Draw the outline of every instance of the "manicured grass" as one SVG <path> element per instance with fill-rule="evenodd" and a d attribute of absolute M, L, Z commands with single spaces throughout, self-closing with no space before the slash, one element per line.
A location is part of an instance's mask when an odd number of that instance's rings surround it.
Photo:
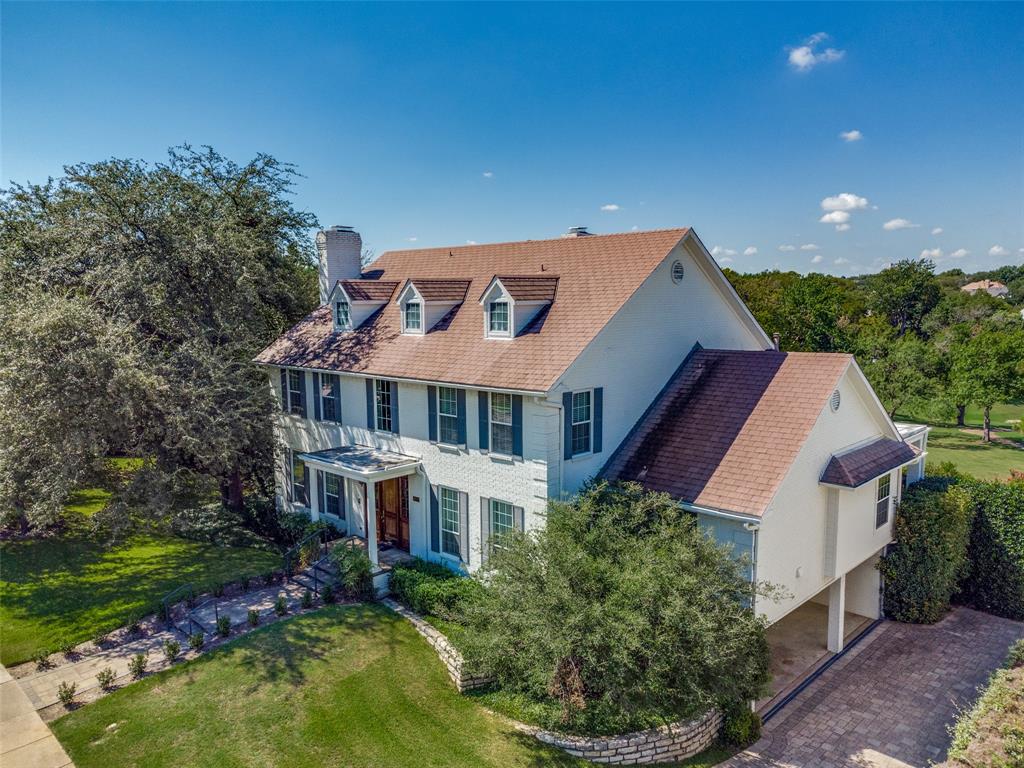
<path fill-rule="evenodd" d="M 1024 472 L 1024 450 L 994 443 L 984 444 L 979 436 L 964 433 L 954 428 L 940 427 L 933 427 L 928 439 L 927 471 L 933 471 L 938 464 L 948 461 L 952 462 L 962 471 L 980 479 L 1008 479 L 1011 468 Z"/>
<path fill-rule="evenodd" d="M 1001 403 L 993 406 L 990 417 L 993 428 L 1008 429 L 1012 427 L 1011 421 L 1024 419 L 1024 404 Z M 923 423 L 929 423 L 939 426 L 955 427 L 955 418 L 943 419 L 929 418 L 928 413 L 912 413 L 910 414 L 897 414 L 896 420 Z M 965 426 L 981 428 L 983 424 L 983 410 L 975 406 L 969 406 L 965 412 Z"/>
<path fill-rule="evenodd" d="M 67 506 L 70 520 L 68 531 L 53 537 L 0 543 L 0 663 L 10 665 L 25 661 L 42 649 L 52 649 L 62 641 L 77 643 L 91 639 L 99 629 L 110 630 L 122 625 L 135 613 L 153 611 L 160 596 L 182 583 L 191 582 L 199 587 L 267 571 L 281 562 L 273 552 L 249 548 L 227 548 L 166 536 L 140 535 L 111 548 L 89 536 L 83 519 L 104 507 L 110 492 L 97 488 L 77 492 Z"/>

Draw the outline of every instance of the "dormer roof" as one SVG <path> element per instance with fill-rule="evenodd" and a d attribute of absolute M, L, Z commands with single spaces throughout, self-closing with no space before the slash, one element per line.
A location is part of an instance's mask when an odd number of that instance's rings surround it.
<path fill-rule="evenodd" d="M 452 303 L 459 303 L 464 301 L 471 283 L 470 279 L 449 279 L 409 278 L 403 288 L 402 293 L 406 292 L 405 288 L 411 285 L 425 302 Z"/>
<path fill-rule="evenodd" d="M 481 295 L 481 301 L 488 292 L 495 282 L 499 282 L 504 289 L 514 301 L 529 301 L 550 302 L 554 301 L 558 280 L 558 275 L 495 275 L 489 283 Z"/>
<path fill-rule="evenodd" d="M 381 303 L 387 302 L 391 297 L 399 284 L 397 281 L 386 281 L 362 278 L 341 280 L 337 282 L 351 301 L 363 301 Z"/>

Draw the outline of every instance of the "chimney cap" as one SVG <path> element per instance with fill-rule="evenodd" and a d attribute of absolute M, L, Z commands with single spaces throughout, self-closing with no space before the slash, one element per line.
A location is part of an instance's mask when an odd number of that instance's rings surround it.
<path fill-rule="evenodd" d="M 577 237 L 588 236 L 592 234 L 588 230 L 588 226 L 571 226 L 563 237 Z"/>
<path fill-rule="evenodd" d="M 329 231 L 353 232 L 354 228 L 348 225 L 333 225 L 327 229 Z"/>

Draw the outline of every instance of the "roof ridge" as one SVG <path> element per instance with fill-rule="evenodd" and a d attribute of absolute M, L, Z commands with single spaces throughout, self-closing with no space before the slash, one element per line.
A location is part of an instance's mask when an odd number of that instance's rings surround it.
<path fill-rule="evenodd" d="M 621 237 L 632 237 L 675 232 L 684 233 L 690 230 L 689 226 L 632 231 L 603 233 L 598 234 L 592 233 L 579 237 L 567 237 L 561 236 L 550 238 L 529 239 L 456 245 L 443 245 L 420 248 L 387 250 L 381 253 L 378 259 L 390 254 L 400 253 L 409 254 L 420 252 L 439 251 L 446 250 L 450 251 L 470 249 L 475 249 L 533 243 L 560 242 L 592 241 L 598 239 Z"/>

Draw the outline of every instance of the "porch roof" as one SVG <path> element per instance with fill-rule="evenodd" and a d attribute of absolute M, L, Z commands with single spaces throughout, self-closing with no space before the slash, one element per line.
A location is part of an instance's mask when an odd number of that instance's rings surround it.
<path fill-rule="evenodd" d="M 421 460 L 416 457 L 360 445 L 353 445 L 312 452 L 299 453 L 297 457 L 304 461 L 327 466 L 345 473 L 365 477 L 374 477 L 380 475 L 395 476 L 412 473 L 420 466 Z"/>
<path fill-rule="evenodd" d="M 921 454 L 919 449 L 905 442 L 884 438 L 880 438 L 859 448 L 837 455 L 832 456 L 820 479 L 822 484 L 852 488 L 856 488 L 892 470 L 914 461 Z"/>

